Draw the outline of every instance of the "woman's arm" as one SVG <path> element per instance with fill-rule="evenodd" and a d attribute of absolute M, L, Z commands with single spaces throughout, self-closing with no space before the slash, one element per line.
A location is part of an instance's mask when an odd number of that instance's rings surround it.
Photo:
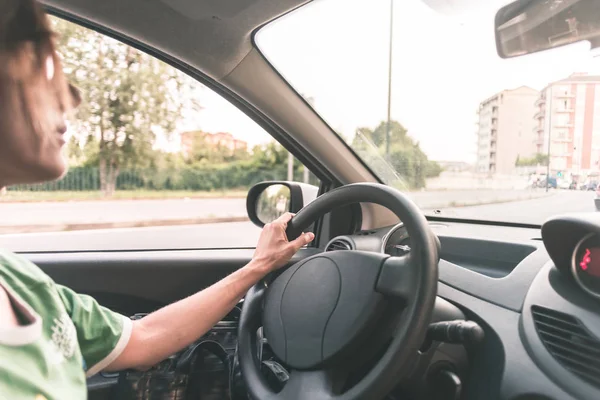
<path fill-rule="evenodd" d="M 148 368 L 192 343 L 208 331 L 229 312 L 253 285 L 270 272 L 285 265 L 300 248 L 312 241 L 315 236 L 311 233 L 304 234 L 292 242 L 288 242 L 285 232 L 288 221 L 292 218 L 292 214 L 287 213 L 272 223 L 265 226 L 260 236 L 253 259 L 250 263 L 211 286 L 187 298 L 167 306 L 139 320 L 133 321 L 133 328 L 129 342 L 118 358 L 108 366 L 107 370 L 120 370 L 128 368 Z"/>

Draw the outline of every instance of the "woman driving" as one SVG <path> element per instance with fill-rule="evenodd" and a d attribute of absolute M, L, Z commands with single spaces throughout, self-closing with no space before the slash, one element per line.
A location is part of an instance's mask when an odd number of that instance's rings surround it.
<path fill-rule="evenodd" d="M 292 216 L 289 212 L 265 227 L 260 236 L 252 261 L 227 277 L 204 290 L 135 321 L 102 307 L 91 297 L 79 294 L 56 283 L 32 263 L 16 255 L 0 251 L 0 399 L 73 399 L 86 398 L 86 377 L 103 370 L 143 369 L 153 365 L 197 340 L 228 313 L 244 295 L 249 288 L 270 272 L 285 265 L 296 251 L 314 239 L 312 232 L 304 234 L 290 243 L 284 230 Z M 80 102 L 79 92 L 67 82 L 55 49 L 53 34 L 45 12 L 32 0 L 0 0 L 0 188 L 17 184 L 34 183 L 57 179 L 64 175 L 67 167 L 61 153 L 65 143 L 66 117 Z"/>

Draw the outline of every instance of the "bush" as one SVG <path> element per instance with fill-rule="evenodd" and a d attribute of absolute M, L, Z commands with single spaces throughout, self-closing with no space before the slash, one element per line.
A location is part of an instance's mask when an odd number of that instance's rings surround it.
<path fill-rule="evenodd" d="M 232 163 L 216 165 L 195 164 L 174 168 L 134 170 L 122 170 L 117 178 L 116 185 L 116 190 L 155 190 L 159 191 L 170 190 L 175 191 L 179 190 L 206 191 L 247 188 L 261 181 L 287 179 L 287 165 L 278 165 L 271 168 L 256 165 L 249 161 L 238 161 Z M 99 169 L 91 167 L 76 167 L 69 170 L 67 174 L 60 180 L 36 185 L 19 185 L 10 187 L 9 190 L 30 191 L 89 191 L 100 190 Z M 294 180 L 301 181 L 303 176 L 303 166 L 297 165 L 294 171 Z M 311 175 L 311 182 L 315 183 L 316 178 Z"/>

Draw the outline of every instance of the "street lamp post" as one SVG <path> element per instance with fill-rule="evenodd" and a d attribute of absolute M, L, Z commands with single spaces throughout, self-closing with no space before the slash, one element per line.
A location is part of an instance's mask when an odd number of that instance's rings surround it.
<path fill-rule="evenodd" d="M 393 49 L 392 45 L 393 41 L 393 4 L 394 0 L 390 0 L 390 27 L 389 50 L 388 80 L 388 88 L 387 111 L 386 136 L 386 159 L 389 163 L 390 159 L 390 141 L 391 119 L 391 110 L 392 72 L 392 57 Z"/>
<path fill-rule="evenodd" d="M 294 157 L 291 152 L 288 152 L 288 161 L 287 176 L 287 180 L 289 181 L 293 181 L 294 179 L 294 173 L 293 175 L 294 169 Z"/>
<path fill-rule="evenodd" d="M 546 183 L 546 193 L 549 189 L 550 168 L 551 154 L 551 142 L 552 120 L 552 99 L 553 101 L 552 91 L 553 87 L 551 86 L 549 87 L 550 95 L 549 101 L 548 103 L 549 107 L 548 108 L 549 112 L 548 127 L 548 137 L 547 160 Z"/>

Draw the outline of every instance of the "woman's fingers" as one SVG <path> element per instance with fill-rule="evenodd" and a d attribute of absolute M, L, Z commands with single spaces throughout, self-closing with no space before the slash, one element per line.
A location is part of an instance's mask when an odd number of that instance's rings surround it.
<path fill-rule="evenodd" d="M 286 212 L 276 219 L 273 223 L 282 224 L 284 228 L 286 228 L 288 223 L 293 217 L 295 214 L 288 212 Z"/>
<path fill-rule="evenodd" d="M 308 244 L 313 240 L 314 240 L 315 235 L 311 232 L 306 232 L 308 233 L 304 233 L 290 243 L 293 247 L 295 251 L 297 251 L 304 246 Z"/>

